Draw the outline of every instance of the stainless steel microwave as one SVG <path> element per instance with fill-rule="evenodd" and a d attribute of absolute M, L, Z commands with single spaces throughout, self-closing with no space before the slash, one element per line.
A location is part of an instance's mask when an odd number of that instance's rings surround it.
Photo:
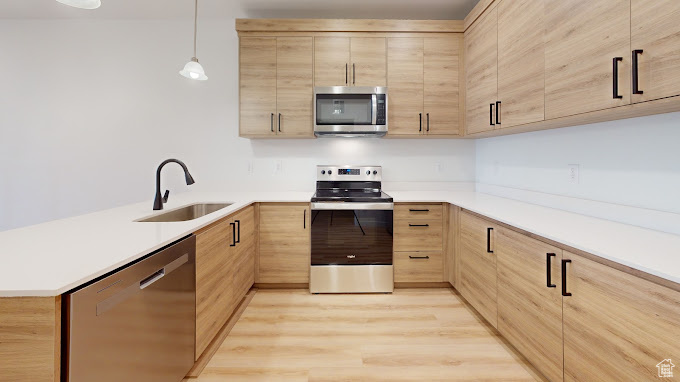
<path fill-rule="evenodd" d="M 315 87 L 314 96 L 314 134 L 319 137 L 380 137 L 386 135 L 388 130 L 387 115 L 388 106 L 387 87 L 333 86 L 335 87 Z"/>

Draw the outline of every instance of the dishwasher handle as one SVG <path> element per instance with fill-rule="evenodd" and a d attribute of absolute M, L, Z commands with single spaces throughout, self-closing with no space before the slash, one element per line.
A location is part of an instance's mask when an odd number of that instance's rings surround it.
<path fill-rule="evenodd" d="M 149 286 L 151 285 L 165 276 L 165 268 L 162 268 L 150 276 L 145 279 L 141 281 L 140 280 L 139 287 L 140 289 L 144 289 Z"/>

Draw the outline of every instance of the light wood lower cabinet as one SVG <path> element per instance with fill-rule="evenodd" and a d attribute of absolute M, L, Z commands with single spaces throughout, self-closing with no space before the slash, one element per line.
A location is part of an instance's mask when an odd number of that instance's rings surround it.
<path fill-rule="evenodd" d="M 309 278 L 311 244 L 310 229 L 311 225 L 310 208 L 309 203 L 262 203 L 259 208 L 259 262 L 256 283 L 309 283 Z"/>
<path fill-rule="evenodd" d="M 488 322 L 497 328 L 497 283 L 496 254 L 494 250 L 494 237 L 497 225 L 464 211 L 460 215 L 460 233 L 459 254 L 460 278 L 457 282 L 457 288 L 463 296 Z"/>
<path fill-rule="evenodd" d="M 539 371 L 551 381 L 563 381 L 562 301 L 561 288 L 560 262 L 562 258 L 562 250 L 508 229 L 500 227 L 496 233 L 496 241 L 498 288 L 497 302 L 498 310 L 498 329 L 504 337 L 514 345 Z"/>
<path fill-rule="evenodd" d="M 574 254 L 564 251 L 564 259 L 572 261 L 566 264 L 566 290 L 572 295 L 563 297 L 564 355 L 564 381 L 647 381 L 672 380 L 672 378 L 659 378 L 657 365 L 669 359 L 677 365 L 680 358 L 680 292 L 672 290 Z"/>
<path fill-rule="evenodd" d="M 236 247 L 234 247 L 236 252 L 235 259 L 235 270 L 233 279 L 234 301 L 236 307 L 251 288 L 254 283 L 254 279 L 256 240 L 256 231 L 255 206 L 249 206 L 234 216 L 233 220 L 236 225 L 237 232 Z"/>
<path fill-rule="evenodd" d="M 445 281 L 444 259 L 443 254 L 444 219 L 443 212 L 445 207 L 441 204 L 421 204 L 397 203 L 394 208 L 393 248 L 394 254 L 394 272 L 395 282 L 441 282 Z"/>
<path fill-rule="evenodd" d="M 443 259 L 441 251 L 432 252 L 424 251 L 419 252 L 395 252 L 393 261 L 394 265 L 394 282 L 442 282 Z"/>
<path fill-rule="evenodd" d="M 416 251 L 441 251 L 443 243 L 443 226 L 442 217 L 437 219 L 417 220 L 415 219 L 401 220 L 394 219 L 394 247 L 395 251 L 403 251 L 407 252 Z"/>
<path fill-rule="evenodd" d="M 460 279 L 460 269 L 459 262 L 460 258 L 458 249 L 460 233 L 460 207 L 452 205 L 448 205 L 448 222 L 447 226 L 448 232 L 447 239 L 445 265 L 447 269 L 445 273 L 447 277 L 446 281 L 448 281 L 452 286 L 457 287 Z"/>

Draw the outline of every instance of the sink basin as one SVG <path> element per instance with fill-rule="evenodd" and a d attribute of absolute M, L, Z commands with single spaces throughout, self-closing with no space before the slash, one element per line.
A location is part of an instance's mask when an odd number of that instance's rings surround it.
<path fill-rule="evenodd" d="M 138 220 L 135 221 L 139 222 L 176 222 L 193 220 L 222 209 L 231 205 L 233 203 L 198 203 L 185 206 L 149 217 Z"/>

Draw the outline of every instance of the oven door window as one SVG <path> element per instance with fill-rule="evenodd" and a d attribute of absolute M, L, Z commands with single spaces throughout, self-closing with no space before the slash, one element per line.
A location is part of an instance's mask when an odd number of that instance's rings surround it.
<path fill-rule="evenodd" d="M 392 265 L 393 221 L 393 211 L 389 210 L 313 210 L 312 215 L 312 265 Z"/>
<path fill-rule="evenodd" d="M 316 125 L 371 125 L 373 117 L 373 103 L 371 94 L 316 94 Z"/>

